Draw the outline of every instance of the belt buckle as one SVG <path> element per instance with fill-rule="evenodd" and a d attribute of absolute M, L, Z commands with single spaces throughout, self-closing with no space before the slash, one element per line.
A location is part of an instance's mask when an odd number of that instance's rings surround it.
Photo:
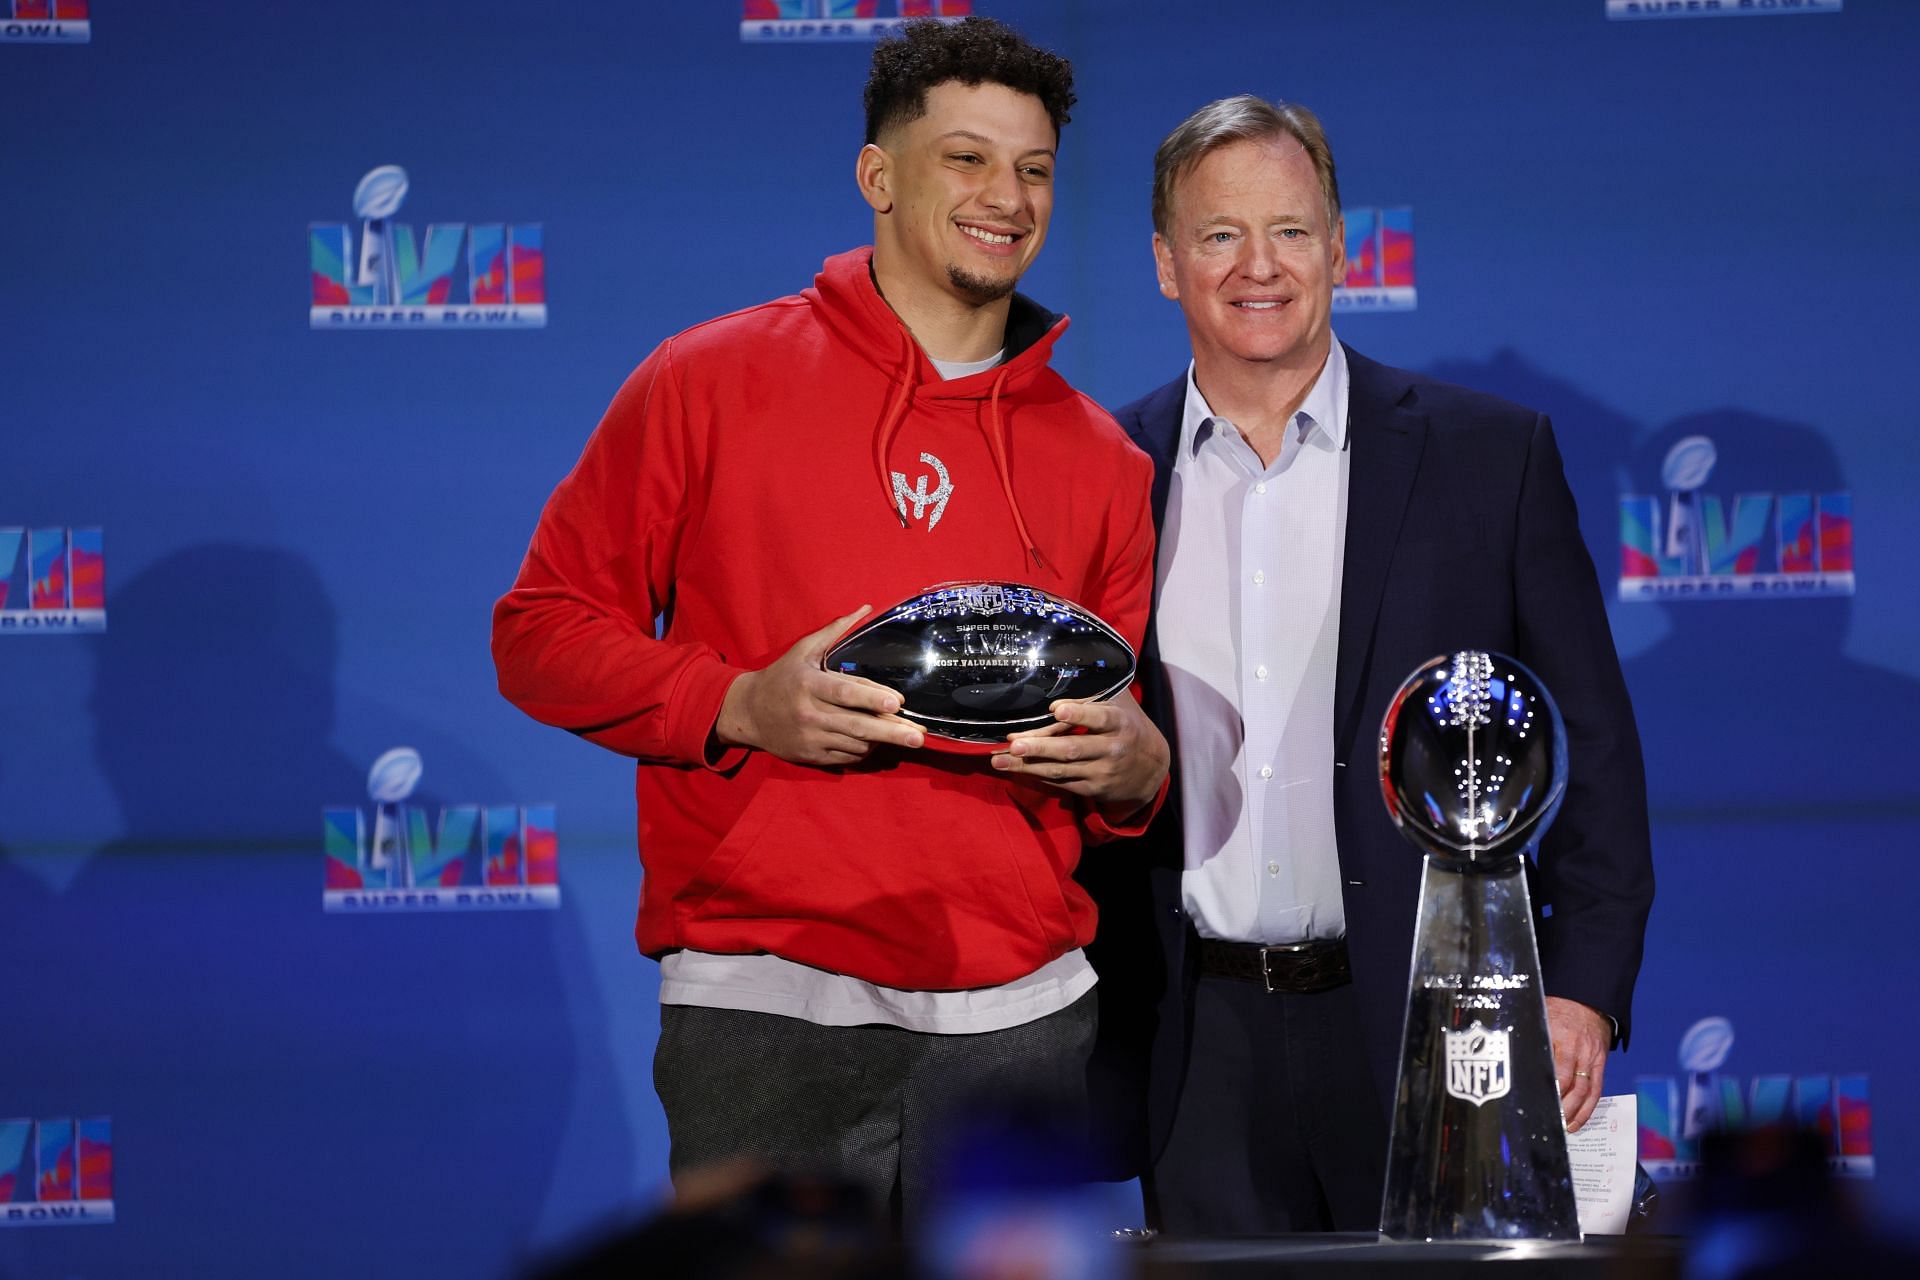
<path fill-rule="evenodd" d="M 1294 944 L 1264 945 L 1260 948 L 1261 971 L 1264 989 L 1267 994 L 1279 994 L 1273 984 L 1269 961 L 1274 953 L 1297 955 L 1306 951 L 1312 945 L 1309 941 Z"/>

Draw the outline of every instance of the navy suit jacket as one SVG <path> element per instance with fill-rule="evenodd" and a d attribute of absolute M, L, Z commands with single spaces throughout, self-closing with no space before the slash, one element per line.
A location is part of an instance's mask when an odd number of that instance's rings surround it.
<path fill-rule="evenodd" d="M 1569 788 L 1530 874 L 1546 993 L 1588 1004 L 1615 1019 L 1624 1044 L 1653 887 L 1641 750 L 1594 568 L 1583 542 L 1550 423 L 1544 416 L 1494 397 L 1384 366 L 1346 348 L 1350 374 L 1349 495 L 1340 609 L 1333 752 L 1335 824 L 1351 961 L 1369 1062 L 1382 1103 L 1390 1108 L 1398 1062 L 1422 861 L 1386 814 L 1377 772 L 1378 734 L 1388 701 L 1407 676 L 1432 657 L 1472 647 L 1507 653 L 1533 669 L 1560 705 L 1569 742 Z M 1185 1067 L 1189 996 L 1198 974 L 1193 934 L 1180 908 L 1181 831 L 1177 784 L 1149 834 L 1135 843 L 1090 852 L 1081 877 L 1101 905 L 1100 933 L 1089 953 L 1100 974 L 1102 1036 L 1091 1081 L 1120 1177 L 1145 1172 L 1164 1143 Z M 1185 400 L 1186 374 L 1114 415 L 1156 467 L 1152 495 L 1156 529 L 1164 517 Z M 1180 756 L 1152 623 L 1140 664 L 1143 702 Z"/>

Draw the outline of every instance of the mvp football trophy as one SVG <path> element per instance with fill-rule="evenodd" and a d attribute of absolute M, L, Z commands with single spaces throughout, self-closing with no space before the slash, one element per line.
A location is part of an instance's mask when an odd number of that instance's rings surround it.
<path fill-rule="evenodd" d="M 1409 678 L 1390 703 L 1381 732 L 1380 772 L 1387 809 L 1402 833 L 1426 853 L 1380 1228 L 1383 1237 L 1398 1241 L 1581 1240 L 1545 1010 L 1524 857 L 1549 826 L 1565 791 L 1567 763 L 1563 724 L 1550 695 L 1533 674 L 1513 659 L 1481 650 L 1432 659 Z"/>
<path fill-rule="evenodd" d="M 1132 681 L 1137 659 L 1129 643 L 1107 623 L 1082 606 L 1034 587 L 1011 582 L 966 581 L 941 584 L 884 610 L 839 639 L 823 659 L 824 669 L 881 684 L 901 694 L 901 715 L 923 727 L 931 749 L 980 754 L 1005 748 L 1007 736 L 1056 723 L 1050 707 L 1057 700 L 1101 701 L 1118 695 Z"/>

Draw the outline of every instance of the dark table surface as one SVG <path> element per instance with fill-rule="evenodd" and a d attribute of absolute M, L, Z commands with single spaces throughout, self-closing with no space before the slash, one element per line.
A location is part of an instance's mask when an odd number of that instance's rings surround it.
<path fill-rule="evenodd" d="M 1485 1264 L 1498 1264 L 1500 1280 L 1518 1280 L 1522 1277 L 1576 1277 L 1586 1280 L 1616 1277 L 1657 1280 L 1680 1276 L 1684 1259 L 1684 1240 L 1673 1236 L 1591 1236 L 1583 1244 L 1385 1243 L 1375 1234 L 1321 1234 L 1307 1235 L 1194 1239 L 1157 1238 L 1136 1246 L 1141 1275 L 1152 1280 L 1213 1276 L 1308 1277 L 1329 1276 L 1349 1280 L 1378 1271 L 1419 1280 L 1485 1275 Z"/>

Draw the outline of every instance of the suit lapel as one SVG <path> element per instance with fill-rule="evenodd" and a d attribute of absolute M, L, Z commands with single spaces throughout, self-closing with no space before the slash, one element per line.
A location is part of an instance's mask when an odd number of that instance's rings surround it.
<path fill-rule="evenodd" d="M 1126 408 L 1118 420 L 1133 442 L 1148 455 L 1154 466 L 1151 501 L 1156 543 L 1164 524 L 1174 460 L 1185 404 L 1186 378 L 1185 374 Z M 1148 621 L 1141 653 L 1143 706 L 1174 746 L 1174 733 L 1164 672 L 1160 666 L 1156 623 L 1160 588 L 1157 548 L 1156 563 Z"/>
<path fill-rule="evenodd" d="M 1135 444 L 1148 454 L 1154 468 L 1151 498 L 1155 532 L 1163 526 L 1174 460 L 1184 409 L 1186 386 L 1185 373 L 1181 377 L 1157 390 L 1138 402 L 1135 413 L 1121 423 Z"/>
<path fill-rule="evenodd" d="M 1350 470 L 1340 613 L 1335 712 L 1336 753 L 1352 742 L 1362 681 L 1372 658 L 1373 638 L 1388 573 L 1426 439 L 1426 416 L 1402 404 L 1409 388 L 1401 375 L 1346 348 L 1350 373 Z"/>

